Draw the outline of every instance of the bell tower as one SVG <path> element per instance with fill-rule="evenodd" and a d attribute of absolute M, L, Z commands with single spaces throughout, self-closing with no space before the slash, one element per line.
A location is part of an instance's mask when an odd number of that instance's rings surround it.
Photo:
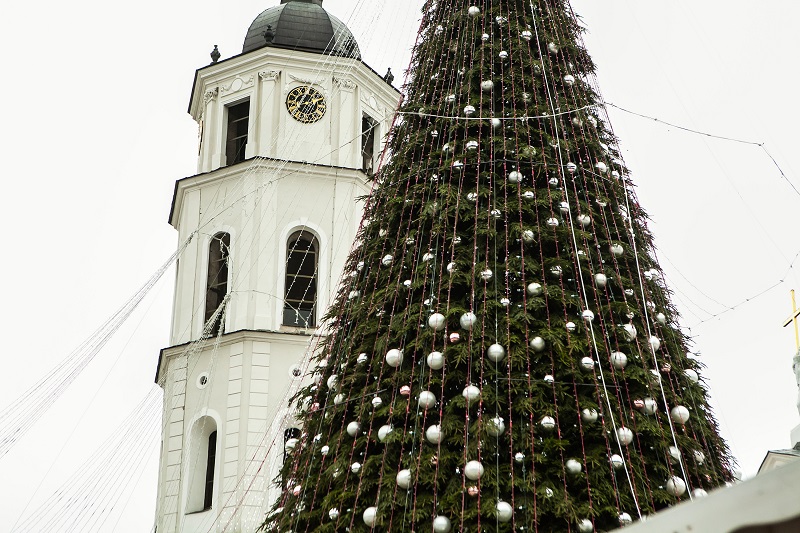
<path fill-rule="evenodd" d="M 287 420 L 287 391 L 303 377 L 300 362 L 318 331 L 317 327 L 337 287 L 346 258 L 360 222 L 362 208 L 358 199 L 369 192 L 369 175 L 375 167 L 400 96 L 390 83 L 362 62 L 359 47 L 346 25 L 322 8 L 322 0 L 284 0 L 258 15 L 247 32 L 241 54 L 220 61 L 216 48 L 210 64 L 196 71 L 188 110 L 201 130 L 196 175 L 177 180 L 169 220 L 184 247 L 178 261 L 170 345 L 161 352 L 155 381 L 164 389 L 163 429 L 156 520 L 158 533 L 230 532 L 255 531 L 280 489 L 274 484 L 287 442 L 300 430 Z"/>

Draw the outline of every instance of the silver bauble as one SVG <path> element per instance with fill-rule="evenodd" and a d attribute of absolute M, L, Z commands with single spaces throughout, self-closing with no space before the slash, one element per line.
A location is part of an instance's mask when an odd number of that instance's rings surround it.
<path fill-rule="evenodd" d="M 328 514 L 330 519 L 335 520 L 339 517 L 339 513 L 338 509 L 334 508 L 332 509 L 330 509 Z"/>
<path fill-rule="evenodd" d="M 486 355 L 489 360 L 496 363 L 502 361 L 505 357 L 506 352 L 503 346 L 499 344 L 491 344 L 487 349 Z"/>
<path fill-rule="evenodd" d="M 553 42 L 549 42 L 547 46 L 548 47 L 548 51 L 553 54 L 557 54 L 559 50 L 558 46 Z"/>
<path fill-rule="evenodd" d="M 446 268 L 447 272 L 451 273 L 457 270 L 457 265 L 455 262 L 451 262 L 447 264 Z"/>
<path fill-rule="evenodd" d="M 590 408 L 584 408 L 581 412 L 581 420 L 587 423 L 592 423 L 596 422 L 599 416 L 597 410 Z"/>
<path fill-rule="evenodd" d="M 532 39 L 533 35 L 529 30 L 525 30 L 521 32 L 521 36 L 524 40 L 529 41 Z"/>
<path fill-rule="evenodd" d="M 608 169 L 607 165 L 603 162 L 599 162 L 595 164 L 595 167 L 598 172 L 602 174 L 606 173 Z"/>
<path fill-rule="evenodd" d="M 670 462 L 674 464 L 678 464 L 680 462 L 681 456 L 680 452 L 678 448 L 674 446 L 669 446 L 668 451 L 668 453 L 670 457 Z"/>
<path fill-rule="evenodd" d="M 615 257 L 620 257 L 622 256 L 624 252 L 624 248 L 622 245 L 618 244 L 614 244 L 610 246 L 610 250 Z"/>
<path fill-rule="evenodd" d="M 409 279 L 404 281 L 403 284 L 406 288 L 411 288 L 412 284 L 412 281 Z"/>
<path fill-rule="evenodd" d="M 568 86 L 572 86 L 574 85 L 576 81 L 574 76 L 568 74 L 563 77 L 564 84 Z"/>
<path fill-rule="evenodd" d="M 558 178 L 554 176 L 549 179 L 548 182 L 549 185 L 555 188 L 556 187 L 559 185 L 559 180 Z"/>
<path fill-rule="evenodd" d="M 469 385 L 462 391 L 462 395 L 469 404 L 479 399 L 480 395 L 480 390 L 477 386 L 473 385 Z"/>
<path fill-rule="evenodd" d="M 644 404 L 643 411 L 645 414 L 652 415 L 656 413 L 658 409 L 658 404 L 656 400 L 652 398 L 645 398 L 643 401 Z"/>
<path fill-rule="evenodd" d="M 577 326 L 576 325 L 574 322 L 570 321 L 565 324 L 566 329 L 570 332 L 574 332 L 575 331 Z"/>
<path fill-rule="evenodd" d="M 403 489 L 407 489 L 411 486 L 412 476 L 411 471 L 407 469 L 402 469 L 404 470 L 400 470 L 396 476 L 396 482 L 397 486 Z"/>
<path fill-rule="evenodd" d="M 508 20 L 506 17 L 502 16 L 497 16 L 495 19 L 496 23 L 501 26 L 505 24 Z"/>
<path fill-rule="evenodd" d="M 402 364 L 403 360 L 403 351 L 398 349 L 392 349 L 387 352 L 385 358 L 386 362 L 390 367 L 397 368 Z"/>
<path fill-rule="evenodd" d="M 561 201 L 559 205 L 560 212 L 565 215 L 569 214 L 570 210 L 569 203 L 565 201 Z"/>
<path fill-rule="evenodd" d="M 438 425 L 432 425 L 427 428 L 425 435 L 427 441 L 432 444 L 438 444 L 442 441 L 442 436 L 441 427 Z"/>
<path fill-rule="evenodd" d="M 472 152 L 476 152 L 479 146 L 478 142 L 474 140 L 471 140 L 466 143 L 466 147 L 467 151 Z"/>
<path fill-rule="evenodd" d="M 357 435 L 360 430 L 360 425 L 358 422 L 354 421 L 348 424 L 346 428 L 347 433 L 352 437 L 358 436 Z"/>
<path fill-rule="evenodd" d="M 473 327 L 477 321 L 477 318 L 475 314 L 471 312 L 467 312 L 462 315 L 459 320 L 462 329 L 468 330 L 472 330 Z"/>
<path fill-rule="evenodd" d="M 390 266 L 393 261 L 393 256 L 388 254 L 383 257 L 382 261 L 381 261 L 384 266 Z"/>
<path fill-rule="evenodd" d="M 587 215 L 583 214 L 582 214 L 577 217 L 577 219 L 578 223 L 583 227 L 588 227 L 591 223 L 591 217 Z"/>
<path fill-rule="evenodd" d="M 445 360 L 444 356 L 441 352 L 435 351 L 430 353 L 427 357 L 426 361 L 428 366 L 433 370 L 439 370 L 443 368 Z"/>
<path fill-rule="evenodd" d="M 508 503 L 504 501 L 499 501 L 496 505 L 497 518 L 499 522 L 503 523 L 508 522 L 512 519 L 513 515 L 513 510 L 512 506 Z"/>
<path fill-rule="evenodd" d="M 697 488 L 692 491 L 692 496 L 695 498 L 703 498 L 707 496 L 708 496 L 708 492 L 701 488 Z"/>
<path fill-rule="evenodd" d="M 543 288 L 541 284 L 535 282 L 531 283 L 527 286 L 528 295 L 529 294 L 532 296 L 540 296 L 543 292 Z"/>
<path fill-rule="evenodd" d="M 530 200 L 535 198 L 535 194 L 531 191 L 524 191 L 523 194 L 523 198 L 527 199 L 525 200 Z"/>
<path fill-rule="evenodd" d="M 525 454 L 521 452 L 517 452 L 514 457 L 516 463 L 523 463 L 525 459 Z"/>
<path fill-rule="evenodd" d="M 379 408 L 383 403 L 382 399 L 378 396 L 375 396 L 371 401 L 372 406 L 375 408 Z"/>
<path fill-rule="evenodd" d="M 497 209 L 492 209 L 490 212 L 490 213 L 493 217 L 498 219 L 501 218 L 502 214 L 501 210 Z"/>
<path fill-rule="evenodd" d="M 360 353 L 357 358 L 357 364 L 361 364 L 366 363 L 368 359 L 368 355 L 365 353 Z"/>
<path fill-rule="evenodd" d="M 473 17 L 480 15 L 481 11 L 479 7 L 475 6 L 470 6 L 468 9 L 468 14 Z"/>
<path fill-rule="evenodd" d="M 490 122 L 493 129 L 497 129 L 501 127 L 502 125 L 502 121 L 498 118 L 492 118 Z"/>
<path fill-rule="evenodd" d="M 434 393 L 429 391 L 422 391 L 419 396 L 418 403 L 419 407 L 423 409 L 429 409 L 435 406 L 437 401 Z"/>
<path fill-rule="evenodd" d="M 628 360 L 625 354 L 619 351 L 611 353 L 611 363 L 614 368 L 618 370 L 623 370 L 627 365 Z"/>
<path fill-rule="evenodd" d="M 486 269 L 480 272 L 480 276 L 482 280 L 487 281 L 491 280 L 493 276 L 493 272 L 489 269 Z"/>
<path fill-rule="evenodd" d="M 327 456 L 330 450 L 330 447 L 326 445 L 320 449 L 320 454 L 324 456 Z"/>
<path fill-rule="evenodd" d="M 473 192 L 471 192 L 467 194 L 467 200 L 470 201 L 476 201 L 478 198 L 479 197 L 477 193 Z"/>
<path fill-rule="evenodd" d="M 469 117 L 473 116 L 476 112 L 476 108 L 472 105 L 468 105 L 464 107 L 463 111 L 466 116 Z"/>
<path fill-rule="evenodd" d="M 327 383 L 328 388 L 332 390 L 336 390 L 337 389 L 338 381 L 338 375 L 334 374 L 328 378 Z"/>
<path fill-rule="evenodd" d="M 481 84 L 481 89 L 486 92 L 489 92 L 493 90 L 494 86 L 494 82 L 491 80 L 484 80 Z"/>
<path fill-rule="evenodd" d="M 566 461 L 565 466 L 566 471 L 568 474 L 575 475 L 581 473 L 582 469 L 582 464 L 578 461 L 574 459 L 570 459 Z"/>
<path fill-rule="evenodd" d="M 505 430 L 504 418 L 497 416 L 492 418 L 487 422 L 486 427 L 487 434 L 493 437 L 497 437 L 503 434 Z"/>
<path fill-rule="evenodd" d="M 666 323 L 666 315 L 665 317 L 664 313 L 658 313 L 656 316 L 656 320 L 660 323 L 658 324 L 665 325 Z"/>
<path fill-rule="evenodd" d="M 623 325 L 624 336 L 627 341 L 633 341 L 637 335 L 637 331 L 636 327 L 632 324 L 628 323 Z"/>
<path fill-rule="evenodd" d="M 692 382 L 693 383 L 698 383 L 699 379 L 699 374 L 698 376 L 697 372 L 692 369 L 686 369 L 685 371 L 684 369 L 684 374 L 688 380 Z"/>
<path fill-rule="evenodd" d="M 360 295 L 360 291 L 354 290 L 349 292 L 348 299 L 352 300 L 358 298 Z"/>
<path fill-rule="evenodd" d="M 547 431 L 552 431 L 556 427 L 556 423 L 554 417 L 546 416 L 541 419 L 540 425 L 543 429 Z"/>
<path fill-rule="evenodd" d="M 619 514 L 618 518 L 620 526 L 626 526 L 631 524 L 633 520 L 632 519 L 630 515 L 626 512 L 623 512 Z"/>
<path fill-rule="evenodd" d="M 597 273 L 594 277 L 596 284 L 599 288 L 605 288 L 607 285 L 607 280 L 608 282 L 606 275 L 602 273 Z"/>
<path fill-rule="evenodd" d="M 384 442 L 385 440 L 388 436 L 393 430 L 392 426 L 388 425 L 384 425 L 379 428 L 378 433 L 378 438 L 380 442 Z"/>
<path fill-rule="evenodd" d="M 467 463 L 464 468 L 464 473 L 467 479 L 474 481 L 478 480 L 483 475 L 485 471 L 483 465 L 478 461 L 474 460 Z"/>
<path fill-rule="evenodd" d="M 455 160 L 452 165 L 452 167 L 453 169 L 458 171 L 463 170 L 464 164 L 461 160 Z"/>
<path fill-rule="evenodd" d="M 670 416 L 673 422 L 683 425 L 690 419 L 690 412 L 685 406 L 679 405 L 670 410 Z"/>
<path fill-rule="evenodd" d="M 586 356 L 588 357 L 583 357 L 580 362 L 580 365 L 583 370 L 589 372 L 587 371 L 592 371 L 594 368 L 594 360 L 590 357 Z"/>
<path fill-rule="evenodd" d="M 377 507 L 368 507 L 363 513 L 362 518 L 365 524 L 369 527 L 374 527 L 377 517 Z"/>
<path fill-rule="evenodd" d="M 673 496 L 679 496 L 683 495 L 686 491 L 687 487 L 683 479 L 677 476 L 672 476 L 667 480 L 666 487 L 667 492 Z"/>
<path fill-rule="evenodd" d="M 483 33 L 481 37 L 482 41 L 486 42 L 487 41 L 490 39 L 490 35 L 486 33 Z"/>
<path fill-rule="evenodd" d="M 502 60 L 503 60 L 507 59 L 509 55 L 507 51 L 503 50 L 498 55 L 498 57 Z"/>
<path fill-rule="evenodd" d="M 450 519 L 444 516 L 439 515 L 435 518 L 433 522 L 433 529 L 434 533 L 449 533 L 452 527 Z"/>
<path fill-rule="evenodd" d="M 344 395 L 340 393 L 341 394 L 337 394 L 334 398 L 334 404 L 337 405 L 341 404 L 344 400 L 345 399 Z"/>
<path fill-rule="evenodd" d="M 654 351 L 658 351 L 660 349 L 661 345 L 661 341 L 655 336 L 650 336 L 649 341 L 650 346 L 651 346 Z"/>
<path fill-rule="evenodd" d="M 594 528 L 593 524 L 590 520 L 586 519 L 582 519 L 578 524 L 578 533 L 590 533 L 594 532 Z"/>
<path fill-rule="evenodd" d="M 557 218 L 551 217 L 546 220 L 546 224 L 547 226 L 555 228 L 559 225 L 559 221 Z"/>
<path fill-rule="evenodd" d="M 510 183 L 519 183 L 523 178 L 523 174 L 516 170 L 509 173 L 507 178 Z"/>
<path fill-rule="evenodd" d="M 540 352 L 544 350 L 546 346 L 546 341 L 542 338 L 538 336 L 533 338 L 530 342 L 530 347 L 536 352 Z"/>
<path fill-rule="evenodd" d="M 433 313 L 428 319 L 428 325 L 435 331 L 440 331 L 444 329 L 446 325 L 446 320 L 445 316 L 439 313 Z"/>
<path fill-rule="evenodd" d="M 285 445 L 285 449 L 289 451 L 293 451 L 299 442 L 299 439 L 295 438 L 291 438 L 286 441 Z"/>
<path fill-rule="evenodd" d="M 557 265 L 550 268 L 550 273 L 552 276 L 557 278 L 562 276 L 563 272 L 563 270 L 561 266 Z"/>
<path fill-rule="evenodd" d="M 566 167 L 567 171 L 571 174 L 573 174 L 575 173 L 577 169 L 577 165 L 576 164 L 572 162 L 568 162 L 566 165 Z"/>
<path fill-rule="evenodd" d="M 617 430 L 617 436 L 620 444 L 627 446 L 633 442 L 634 436 L 633 431 L 626 427 L 619 427 Z"/>
<path fill-rule="evenodd" d="M 616 454 L 615 454 L 611 456 L 611 462 L 614 469 L 618 470 L 624 467 L 624 460 L 620 455 Z"/>
<path fill-rule="evenodd" d="M 356 473 L 360 472 L 362 466 L 361 463 L 357 462 L 353 462 L 355 463 L 352 463 L 350 468 L 351 470 L 351 472 Z"/>
<path fill-rule="evenodd" d="M 585 322 L 590 322 L 594 321 L 595 316 L 593 312 L 592 311 L 587 309 L 582 312 L 582 317 Z"/>
<path fill-rule="evenodd" d="M 531 230 L 524 230 L 522 234 L 522 240 L 526 243 L 531 243 L 535 241 L 535 233 Z"/>
<path fill-rule="evenodd" d="M 695 450 L 693 453 L 695 460 L 696 461 L 698 465 L 703 465 L 705 462 L 706 458 L 703 452 L 699 450 Z"/>

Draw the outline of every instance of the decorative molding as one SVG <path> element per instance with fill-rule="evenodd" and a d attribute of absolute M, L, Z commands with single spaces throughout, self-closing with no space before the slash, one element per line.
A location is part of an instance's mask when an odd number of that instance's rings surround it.
<path fill-rule="evenodd" d="M 280 75 L 281 71 L 277 70 L 266 70 L 259 72 L 259 76 L 262 81 L 276 81 Z"/>
<path fill-rule="evenodd" d="M 215 99 L 216 99 L 219 94 L 219 87 L 214 87 L 214 88 L 207 91 L 206 92 L 204 96 L 205 103 L 207 104 L 211 101 Z"/>
<path fill-rule="evenodd" d="M 321 85 L 318 81 L 314 81 L 309 79 L 303 78 L 301 78 L 292 74 L 287 75 L 293 80 L 297 82 L 306 84 L 311 85 L 316 85 L 321 87 Z"/>
<path fill-rule="evenodd" d="M 250 75 L 246 80 L 240 76 L 236 76 L 234 80 L 226 87 L 224 86 L 220 88 L 220 93 L 224 95 L 224 94 L 229 93 L 234 93 L 246 88 L 252 87 L 255 82 L 255 75 Z"/>
<path fill-rule="evenodd" d="M 340 87 L 340 89 L 352 92 L 356 87 L 356 83 L 352 79 L 341 77 L 334 76 L 333 80 L 336 85 Z"/>

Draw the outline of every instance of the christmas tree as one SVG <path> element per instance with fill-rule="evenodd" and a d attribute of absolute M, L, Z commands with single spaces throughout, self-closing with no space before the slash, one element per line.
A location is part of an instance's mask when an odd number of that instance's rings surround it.
<path fill-rule="evenodd" d="M 282 473 L 283 494 L 263 526 L 266 531 L 500 531 L 585 532 L 610 530 L 731 480 L 731 458 L 717 430 L 695 360 L 686 355 L 690 346 L 661 275 L 648 225 L 593 82 L 594 65 L 582 44 L 581 27 L 567 0 L 430 0 L 426 3 L 403 102 L 389 141 L 390 159 L 374 177 L 375 187 L 336 302 L 327 316 L 327 336 L 314 357 L 313 383 L 294 397 L 304 429 L 286 442 L 288 452 Z"/>

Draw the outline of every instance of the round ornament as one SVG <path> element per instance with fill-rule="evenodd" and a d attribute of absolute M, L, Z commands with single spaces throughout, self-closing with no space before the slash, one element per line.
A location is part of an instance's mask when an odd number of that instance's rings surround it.
<path fill-rule="evenodd" d="M 658 404 L 656 400 L 652 398 L 645 398 L 643 401 L 643 412 L 649 415 L 653 415 L 657 412 L 658 408 Z"/>
<path fill-rule="evenodd" d="M 586 356 L 588 357 L 583 357 L 580 362 L 581 368 L 585 371 L 592 371 L 594 368 L 594 360 L 590 357 Z"/>
<path fill-rule="evenodd" d="M 505 430 L 504 418 L 497 416 L 490 419 L 489 420 L 486 425 L 486 430 L 489 435 L 493 437 L 497 437 L 503 434 Z"/>
<path fill-rule="evenodd" d="M 476 152 L 479 146 L 478 142 L 474 140 L 472 140 L 467 142 L 466 147 L 467 151 L 470 152 Z"/>
<path fill-rule="evenodd" d="M 486 33 L 483 33 L 481 37 L 482 41 L 486 42 L 487 41 L 490 39 L 490 35 Z"/>
<path fill-rule="evenodd" d="M 625 339 L 630 342 L 634 340 L 637 335 L 637 329 L 633 324 L 629 323 L 624 325 L 623 324 L 623 328 Z"/>
<path fill-rule="evenodd" d="M 338 381 L 338 375 L 334 374 L 328 378 L 327 383 L 328 388 L 332 390 L 336 390 L 337 389 Z"/>
<path fill-rule="evenodd" d="M 595 164 L 595 166 L 596 170 L 601 174 L 605 174 L 608 170 L 608 169 L 607 165 L 603 162 L 599 162 Z"/>
<path fill-rule="evenodd" d="M 362 364 L 366 363 L 368 359 L 368 355 L 365 353 L 360 353 L 357 358 L 356 362 L 358 363 L 356 364 Z"/>
<path fill-rule="evenodd" d="M 520 464 L 524 462 L 525 458 L 525 454 L 521 452 L 517 452 L 514 457 L 516 463 Z"/>
<path fill-rule="evenodd" d="M 552 177 L 548 180 L 548 184 L 552 187 L 556 188 L 559 184 L 559 180 L 556 176 Z"/>
<path fill-rule="evenodd" d="M 301 494 L 302 490 L 302 486 L 298 485 L 293 488 L 293 492 L 292 490 L 294 496 L 298 496 Z"/>
<path fill-rule="evenodd" d="M 341 404 L 344 400 L 345 399 L 344 395 L 340 393 L 341 394 L 337 394 L 334 398 L 334 404 L 337 405 Z"/>
<path fill-rule="evenodd" d="M 451 262 L 447 264 L 446 269 L 448 273 L 451 273 L 457 270 L 457 266 L 455 262 Z"/>
<path fill-rule="evenodd" d="M 521 37 L 525 40 L 527 41 L 531 41 L 533 34 L 528 30 L 523 30 L 521 33 Z"/>
<path fill-rule="evenodd" d="M 554 228 L 559 226 L 559 221 L 557 218 L 551 217 L 546 220 L 546 225 Z"/>
<path fill-rule="evenodd" d="M 465 465 L 464 472 L 466 478 L 470 480 L 475 481 L 479 480 L 484 473 L 484 466 L 478 461 L 474 460 L 469 462 Z"/>
<path fill-rule="evenodd" d="M 531 243 L 535 241 L 535 233 L 531 230 L 524 230 L 522 234 L 522 240 L 526 243 Z"/>
<path fill-rule="evenodd" d="M 553 376 L 549 374 L 548 374 L 544 376 L 543 380 L 544 382 L 549 384 L 553 384 L 555 381 Z"/>
<path fill-rule="evenodd" d="M 433 313 L 428 319 L 428 325 L 435 331 L 439 331 L 443 330 L 446 325 L 446 320 L 443 314 L 437 313 Z"/>
<path fill-rule="evenodd" d="M 617 436 L 620 444 L 627 446 L 633 442 L 634 436 L 633 431 L 626 427 L 621 427 L 617 429 Z"/>
<path fill-rule="evenodd" d="M 379 408 L 383 403 L 382 399 L 378 396 L 375 396 L 371 401 L 373 408 Z"/>
<path fill-rule="evenodd" d="M 703 465 L 705 462 L 706 458 L 703 452 L 699 450 L 695 450 L 693 453 L 695 460 L 696 461 L 698 465 Z"/>
<path fill-rule="evenodd" d="M 661 341 L 655 336 L 651 336 L 649 339 L 649 343 L 651 347 L 654 351 L 658 351 L 660 349 L 661 345 Z"/>
<path fill-rule="evenodd" d="M 477 318 L 475 314 L 471 312 L 468 312 L 463 314 L 460 318 L 460 324 L 463 329 L 468 330 L 472 330 L 473 326 L 477 322 Z"/>
<path fill-rule="evenodd" d="M 614 469 L 618 470 L 624 467 L 624 462 L 623 458 L 619 455 L 614 453 L 611 457 L 611 462 Z"/>
<path fill-rule="evenodd" d="M 501 60 L 503 60 L 507 59 L 509 55 L 507 51 L 503 50 L 498 55 Z"/>
<path fill-rule="evenodd" d="M 380 442 L 384 442 L 385 440 L 388 436 L 393 430 L 392 426 L 388 425 L 384 425 L 379 428 L 378 433 L 378 438 Z"/>
<path fill-rule="evenodd" d="M 541 284 L 535 282 L 531 283 L 527 286 L 527 288 L 528 294 L 532 296 L 539 296 L 544 293 L 543 292 L 543 288 Z"/>
<path fill-rule="evenodd" d="M 701 488 L 697 488 L 692 491 L 692 496 L 695 498 L 703 498 L 707 496 L 708 496 L 708 492 Z"/>
<path fill-rule="evenodd" d="M 574 85 L 576 81 L 575 77 L 569 74 L 568 74 L 563 77 L 563 80 L 566 86 L 572 86 Z"/>
<path fill-rule="evenodd" d="M 565 324 L 565 328 L 570 332 L 574 332 L 575 331 L 577 326 L 576 325 L 575 323 L 570 321 Z"/>
<path fill-rule="evenodd" d="M 644 400 L 640 399 L 636 399 L 633 403 L 635 409 L 640 410 L 644 409 Z"/>
<path fill-rule="evenodd" d="M 507 178 L 510 183 L 518 183 L 523 180 L 523 175 L 519 172 L 515 170 L 516 171 L 512 171 L 508 174 L 508 178 Z"/>
<path fill-rule="evenodd" d="M 568 474 L 575 475 L 581 473 L 582 469 L 582 464 L 578 461 L 574 459 L 568 459 L 565 464 L 566 471 Z"/>
<path fill-rule="evenodd" d="M 430 353 L 427 357 L 426 361 L 428 366 L 433 370 L 439 370 L 443 368 L 444 364 L 444 356 L 441 352 L 435 351 Z"/>
<path fill-rule="evenodd" d="M 412 479 L 411 471 L 407 469 L 404 469 L 399 471 L 396 477 L 396 482 L 397 486 L 403 489 L 407 489 L 410 487 Z"/>
<path fill-rule="evenodd" d="M 493 129 L 497 129 L 501 127 L 502 125 L 502 121 L 498 118 L 492 118 L 490 122 Z"/>
<path fill-rule="evenodd" d="M 420 393 L 418 403 L 419 407 L 423 409 L 428 409 L 433 408 L 436 404 L 436 398 L 435 394 L 429 391 L 424 391 Z"/>
<path fill-rule="evenodd" d="M 666 317 L 664 313 L 658 313 L 656 316 L 656 320 L 662 325 L 666 325 Z"/>
<path fill-rule="evenodd" d="M 360 296 L 360 292 L 356 290 L 352 290 L 354 291 L 350 291 L 348 295 L 348 299 L 352 300 L 357 298 Z"/>
<path fill-rule="evenodd" d="M 287 451 L 291 451 L 295 449 L 296 445 L 299 443 L 299 439 L 295 438 L 291 438 L 287 440 L 285 444 L 285 448 Z"/>
<path fill-rule="evenodd" d="M 590 408 L 584 408 L 581 412 L 581 418 L 583 422 L 589 423 L 593 423 L 597 421 L 599 415 L 596 409 Z"/>
<path fill-rule="evenodd" d="M 364 522 L 368 527 L 372 527 L 376 524 L 377 514 L 377 507 L 369 507 L 363 512 L 362 518 Z"/>
<path fill-rule="evenodd" d="M 498 209 L 492 209 L 490 212 L 490 213 L 493 217 L 498 219 L 501 218 L 502 214 L 502 212 Z"/>
<path fill-rule="evenodd" d="M 558 46 L 553 42 L 549 42 L 547 46 L 548 50 L 551 54 L 557 54 L 559 50 Z"/>
<path fill-rule="evenodd" d="M 409 396 L 411 392 L 411 387 L 407 385 L 403 385 L 402 387 L 401 385 L 400 392 L 401 396 Z"/>
<path fill-rule="evenodd" d="M 467 105 L 463 110 L 464 114 L 468 117 L 469 117 L 473 116 L 476 112 L 476 108 L 475 107 L 471 105 Z"/>
<path fill-rule="evenodd" d="M 361 469 L 362 465 L 358 462 L 354 462 L 353 464 L 352 462 L 351 468 L 350 468 L 353 473 L 358 473 Z"/>
<path fill-rule="evenodd" d="M 471 6 L 468 8 L 468 12 L 469 16 L 473 17 L 477 17 L 480 13 L 481 12 L 479 7 L 475 6 Z"/>
<path fill-rule="evenodd" d="M 383 257 L 382 261 L 381 261 L 384 266 L 390 266 L 393 261 L 393 256 L 387 254 L 387 255 Z"/>
<path fill-rule="evenodd" d="M 449 533 L 451 529 L 451 521 L 447 517 L 439 515 L 435 518 L 433 522 L 433 529 L 434 533 Z"/>
<path fill-rule="evenodd" d="M 332 509 L 330 509 L 328 514 L 330 519 L 335 520 L 339 517 L 339 513 L 338 509 L 334 508 Z"/>
<path fill-rule="evenodd" d="M 623 370 L 627 365 L 628 360 L 625 354 L 619 351 L 611 353 L 611 362 L 613 367 L 618 370 Z"/>
<path fill-rule="evenodd" d="M 540 425 L 543 429 L 547 431 L 551 431 L 556 427 L 556 423 L 554 418 L 550 416 L 546 416 L 541 419 Z"/>
<path fill-rule="evenodd" d="M 497 363 L 501 361 L 505 358 L 505 350 L 503 346 L 499 344 L 493 344 L 488 347 L 486 352 L 487 358 L 493 362 Z"/>
<path fill-rule="evenodd" d="M 572 162 L 568 162 L 566 165 L 566 167 L 567 171 L 571 174 L 573 174 L 575 173 L 577 169 L 577 165 L 576 164 Z"/>
<path fill-rule="evenodd" d="M 595 317 L 594 313 L 590 310 L 587 309 L 582 312 L 582 317 L 585 322 L 591 322 L 593 321 Z"/>
<path fill-rule="evenodd" d="M 481 271 L 480 276 L 482 280 L 487 281 L 491 280 L 493 276 L 493 272 L 489 269 L 484 269 L 486 270 Z"/>
<path fill-rule="evenodd" d="M 473 485 L 468 487 L 467 491 L 468 493 L 471 497 L 475 497 L 479 495 L 480 491 L 478 487 Z"/>
<path fill-rule="evenodd" d="M 326 445 L 320 449 L 320 454 L 323 456 L 327 456 L 330 451 L 330 447 Z"/>
<path fill-rule="evenodd" d="M 697 372 L 695 370 L 691 369 L 686 369 L 685 371 L 684 369 L 684 374 L 688 380 L 692 382 L 693 383 L 698 383 L 699 381 L 699 376 Z"/>
<path fill-rule="evenodd" d="M 459 171 L 463 170 L 464 164 L 461 160 L 457 160 L 453 162 L 452 167 L 454 170 Z"/>
<path fill-rule="evenodd" d="M 449 334 L 449 339 L 450 343 L 455 344 L 459 342 L 460 342 L 460 334 L 456 332 Z"/>
<path fill-rule="evenodd" d="M 679 405 L 670 410 L 670 416 L 673 422 L 680 424 L 686 424 L 690 418 L 690 412 L 685 406 Z"/>
<path fill-rule="evenodd" d="M 597 273 L 594 277 L 596 285 L 600 288 L 605 288 L 607 285 L 607 280 L 608 282 L 606 275 L 602 273 Z"/>
<path fill-rule="evenodd" d="M 441 427 L 438 425 L 433 425 L 428 427 L 425 433 L 426 439 L 429 443 L 434 444 L 438 444 L 442 441 L 442 436 Z"/>
<path fill-rule="evenodd" d="M 631 289 L 625 289 L 624 294 L 629 297 L 634 295 L 634 291 Z"/>
<path fill-rule="evenodd" d="M 472 201 L 476 201 L 478 198 L 478 194 L 474 192 L 471 192 L 467 194 L 467 200 Z"/>
<path fill-rule="evenodd" d="M 624 249 L 622 245 L 620 244 L 613 244 L 610 246 L 610 250 L 615 257 L 620 257 L 624 254 Z"/>
<path fill-rule="evenodd" d="M 550 274 L 555 278 L 561 277 L 563 274 L 563 270 L 561 266 L 557 265 L 550 268 Z"/>
<path fill-rule="evenodd" d="M 670 457 L 670 462 L 674 464 L 678 464 L 680 461 L 681 456 L 680 452 L 678 448 L 674 446 L 669 446 L 668 453 Z"/>
<path fill-rule="evenodd" d="M 386 362 L 390 367 L 397 368 L 402 364 L 403 360 L 403 351 L 398 349 L 392 349 L 387 352 L 385 358 Z"/>
<path fill-rule="evenodd" d="M 565 201 L 561 201 L 559 205 L 560 212 L 564 215 L 568 215 L 570 211 L 569 203 Z"/>
<path fill-rule="evenodd" d="M 497 518 L 499 522 L 503 523 L 508 522 L 512 519 L 513 515 L 513 510 L 512 506 L 508 503 L 504 501 L 499 501 L 496 505 Z"/>
<path fill-rule="evenodd" d="M 481 89 L 485 92 L 489 92 L 493 90 L 494 88 L 494 82 L 491 80 L 484 80 L 481 84 Z"/>
<path fill-rule="evenodd" d="M 523 198 L 527 199 L 525 200 L 530 200 L 535 198 L 535 194 L 531 191 L 526 191 L 524 192 L 523 193 Z"/>
<path fill-rule="evenodd" d="M 590 533 L 594 532 L 594 528 L 593 524 L 590 520 L 586 519 L 582 519 L 578 524 L 578 533 Z"/>
<path fill-rule="evenodd" d="M 354 421 L 348 424 L 346 428 L 347 433 L 352 437 L 356 436 L 360 430 L 360 425 L 358 422 Z"/>
<path fill-rule="evenodd" d="M 410 279 L 403 281 L 403 285 L 407 288 L 411 288 L 412 284 L 412 282 Z"/>
<path fill-rule="evenodd" d="M 530 347 L 536 352 L 541 352 L 546 348 L 546 343 L 543 338 L 537 336 L 533 338 L 530 342 Z"/>
<path fill-rule="evenodd" d="M 685 493 L 687 488 L 685 483 L 682 478 L 676 476 L 672 476 L 667 480 L 666 487 L 667 492 L 673 496 L 680 496 Z"/>
<path fill-rule="evenodd" d="M 626 512 L 623 512 L 619 514 L 618 518 L 620 526 L 625 526 L 630 525 L 633 521 L 631 517 L 631 515 Z"/>
<path fill-rule="evenodd" d="M 475 401 L 480 397 L 480 390 L 477 386 L 469 385 L 463 390 L 462 395 L 466 400 L 468 404 L 470 404 Z"/>

